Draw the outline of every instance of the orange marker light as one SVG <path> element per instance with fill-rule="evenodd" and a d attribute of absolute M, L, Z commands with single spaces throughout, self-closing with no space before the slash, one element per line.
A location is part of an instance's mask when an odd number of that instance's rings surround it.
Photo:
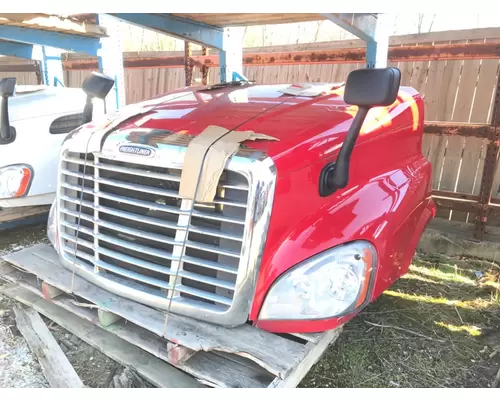
<path fill-rule="evenodd" d="M 0 169 L 0 198 L 17 198 L 26 195 L 31 185 L 33 177 L 33 172 L 30 166 L 25 164 L 23 165 L 11 165 Z"/>
<path fill-rule="evenodd" d="M 14 195 L 13 197 L 18 197 L 23 196 L 26 192 L 29 186 L 31 179 L 31 171 L 29 168 L 23 167 L 21 171 L 22 171 L 22 176 L 19 187 L 17 191 Z"/>
<path fill-rule="evenodd" d="M 365 273 L 363 285 L 360 292 L 358 300 L 356 304 L 356 308 L 360 307 L 366 299 L 367 294 L 372 272 L 373 264 L 373 257 L 371 252 L 367 249 L 365 249 L 364 254 L 363 260 L 365 264 Z"/>

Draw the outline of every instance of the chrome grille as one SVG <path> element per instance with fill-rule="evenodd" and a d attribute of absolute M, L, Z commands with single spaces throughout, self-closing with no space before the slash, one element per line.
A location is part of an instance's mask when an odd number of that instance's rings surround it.
<path fill-rule="evenodd" d="M 73 262 L 90 273 L 117 285 L 124 285 L 154 297 L 158 308 L 165 308 L 174 289 L 172 305 L 183 305 L 204 310 L 206 314 L 227 311 L 232 305 L 241 262 L 248 205 L 249 184 L 245 176 L 234 171 L 225 170 L 219 184 L 216 198 L 209 204 L 194 203 L 179 196 L 181 169 L 149 166 L 88 154 L 85 162 L 85 154 L 68 152 L 63 155 L 60 173 L 59 218 L 61 253 L 65 260 Z M 174 288 L 174 276 L 176 272 L 178 277 Z M 182 244 L 186 238 L 184 253 Z"/>

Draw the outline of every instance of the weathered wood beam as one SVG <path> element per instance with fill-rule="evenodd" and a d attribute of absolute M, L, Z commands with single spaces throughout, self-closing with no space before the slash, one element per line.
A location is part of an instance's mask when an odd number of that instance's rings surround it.
<path fill-rule="evenodd" d="M 19 330 L 25 339 L 40 364 L 44 374 L 51 387 L 56 388 L 84 388 L 85 386 L 73 368 L 71 364 L 40 316 L 35 310 L 24 306 L 15 306 L 14 310 L 16 317 L 16 323 Z"/>

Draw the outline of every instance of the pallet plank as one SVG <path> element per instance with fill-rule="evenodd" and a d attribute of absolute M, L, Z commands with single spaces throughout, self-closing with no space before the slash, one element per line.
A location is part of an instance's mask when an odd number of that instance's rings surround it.
<path fill-rule="evenodd" d="M 301 361 L 291 374 L 285 379 L 276 378 L 269 387 L 272 388 L 292 388 L 296 387 L 322 355 L 327 348 L 334 343 L 339 336 L 342 330 L 342 326 L 333 330 L 329 331 L 322 337 L 318 343 L 309 343 L 306 345 L 307 349 L 307 354 Z"/>
<path fill-rule="evenodd" d="M 317 343 L 320 341 L 323 336 L 323 333 L 292 333 L 291 335 L 295 336 L 301 339 L 308 341 L 308 342 Z"/>
<path fill-rule="evenodd" d="M 0 222 L 9 222 L 17 220 L 31 216 L 42 215 L 48 213 L 50 206 L 24 206 L 22 207 L 17 207 L 4 209 L 0 208 Z"/>
<path fill-rule="evenodd" d="M 36 275 L 42 279 L 66 292 L 75 294 L 89 301 L 110 312 L 120 315 L 124 318 L 169 340 L 196 351 L 212 351 L 216 350 L 238 354 L 251 359 L 275 375 L 284 378 L 305 354 L 305 346 L 283 338 L 273 334 L 245 324 L 231 329 L 173 314 L 169 314 L 167 330 L 164 329 L 165 318 L 164 313 L 127 299 L 116 296 L 92 284 L 75 274 L 72 287 L 72 273 L 60 264 L 56 252 L 50 245 L 39 244 L 15 253 L 7 254 L 4 259 L 20 268 Z"/>
<path fill-rule="evenodd" d="M 17 327 L 27 342 L 31 350 L 36 356 L 45 376 L 52 388 L 84 388 L 85 386 L 53 336 L 38 313 L 34 310 L 26 307 L 14 306 Z"/>
<path fill-rule="evenodd" d="M 121 320 L 103 329 L 163 360 L 197 377 L 202 378 L 205 384 L 214 387 L 234 388 L 241 387 L 267 387 L 275 377 L 257 364 L 248 359 L 227 353 L 209 353 L 201 352 L 195 353 L 188 349 L 184 349 L 191 352 L 191 357 L 179 361 L 176 356 L 172 356 L 167 346 L 171 343 L 147 330 L 127 321 Z M 35 276 L 18 270 L 7 263 L 0 261 L 0 278 L 7 282 L 15 283 L 37 295 L 42 296 L 37 280 Z M 97 326 L 100 322 L 96 311 L 89 307 L 78 306 L 66 293 L 52 301 L 56 305 Z M 207 368 L 212 365 L 218 365 L 217 369 Z"/>
<path fill-rule="evenodd" d="M 0 292 L 34 309 L 45 316 L 119 363 L 134 368 L 140 376 L 147 380 L 157 387 L 176 388 L 200 388 L 204 386 L 191 377 L 162 361 L 145 351 L 108 332 L 40 297 L 16 284 L 12 284 L 0 289 Z"/>
<path fill-rule="evenodd" d="M 197 376 L 200 381 L 212 385 L 215 383 L 217 387 L 226 388 L 265 388 L 273 381 L 273 377 L 265 370 L 261 368 L 257 369 L 248 368 L 248 366 L 214 354 L 202 352 L 197 352 L 192 357 L 183 367 L 185 371 Z"/>

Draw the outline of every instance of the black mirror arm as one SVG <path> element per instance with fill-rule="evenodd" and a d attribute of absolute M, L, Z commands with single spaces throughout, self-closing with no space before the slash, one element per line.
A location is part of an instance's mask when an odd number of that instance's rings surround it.
<path fill-rule="evenodd" d="M 93 108 L 92 97 L 87 95 L 86 101 L 83 112 L 82 124 L 85 124 L 92 121 L 93 113 Z"/>
<path fill-rule="evenodd" d="M 15 138 L 15 130 L 10 124 L 8 113 L 8 97 L 10 96 L 4 95 L 0 95 L 0 144 L 7 144 L 12 142 Z"/>
<path fill-rule="evenodd" d="M 371 107 L 367 106 L 360 106 L 348 131 L 336 161 L 326 166 L 321 173 L 320 182 L 320 196 L 327 196 L 339 189 L 343 188 L 347 185 L 349 178 L 350 158 L 357 139 L 365 119 Z"/>
<path fill-rule="evenodd" d="M 0 96 L 2 98 L 0 99 L 1 105 L 0 114 L 1 118 L 0 125 L 0 135 L 1 139 L 5 141 L 9 140 L 10 136 L 10 125 L 8 115 L 8 97 L 6 96 Z"/>

